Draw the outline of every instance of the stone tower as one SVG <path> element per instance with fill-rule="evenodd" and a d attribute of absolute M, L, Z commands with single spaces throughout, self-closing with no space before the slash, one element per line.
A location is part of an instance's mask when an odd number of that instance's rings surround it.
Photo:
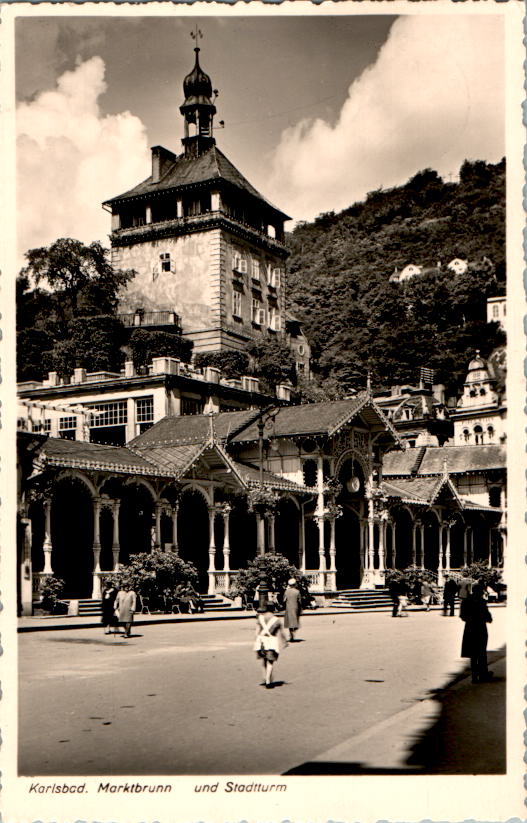
<path fill-rule="evenodd" d="M 285 261 L 288 254 L 283 242 L 285 214 L 268 202 L 244 177 L 217 147 L 213 134 L 216 92 L 199 62 L 200 49 L 195 46 L 195 66 L 183 81 L 184 101 L 180 108 L 184 121 L 183 152 L 178 156 L 160 145 L 152 148 L 151 176 L 130 190 L 102 204 L 112 215 L 111 247 L 113 267 L 136 270 L 136 276 L 121 295 L 119 312 L 151 319 L 143 325 L 161 325 L 179 315 L 184 335 L 194 341 L 194 351 L 242 350 L 248 341 L 283 335 L 285 331 Z"/>

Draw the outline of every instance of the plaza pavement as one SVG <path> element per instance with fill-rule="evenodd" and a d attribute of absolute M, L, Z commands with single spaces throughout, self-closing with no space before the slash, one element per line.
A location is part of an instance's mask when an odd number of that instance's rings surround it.
<path fill-rule="evenodd" d="M 303 618 L 299 642 L 285 648 L 276 667 L 277 686 L 271 690 L 260 688 L 261 671 L 251 651 L 255 619 L 223 619 L 136 624 L 130 641 L 104 636 L 101 627 L 22 633 L 19 637 L 20 683 L 20 772 L 25 775 L 210 774 L 447 774 L 502 773 L 505 769 L 505 607 L 495 606 L 489 640 L 489 659 L 495 682 L 472 685 L 465 660 L 458 658 L 463 625 L 458 617 L 443 617 L 440 611 L 413 610 L 407 619 L 392 619 L 389 612 L 347 613 L 310 612 Z"/>

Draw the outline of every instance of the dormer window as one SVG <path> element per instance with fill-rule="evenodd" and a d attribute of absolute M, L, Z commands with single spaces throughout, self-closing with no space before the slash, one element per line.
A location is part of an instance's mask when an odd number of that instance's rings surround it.
<path fill-rule="evenodd" d="M 159 255 L 161 271 L 164 272 L 168 272 L 172 271 L 171 264 L 171 258 L 170 253 L 162 253 Z"/>

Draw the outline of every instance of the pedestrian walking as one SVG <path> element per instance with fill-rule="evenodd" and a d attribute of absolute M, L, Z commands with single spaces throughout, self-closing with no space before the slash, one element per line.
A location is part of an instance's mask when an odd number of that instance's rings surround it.
<path fill-rule="evenodd" d="M 408 604 L 408 600 L 409 588 L 407 583 L 402 579 L 399 583 L 399 588 L 398 603 L 397 616 L 402 617 L 408 617 L 407 608 Z"/>
<path fill-rule="evenodd" d="M 113 631 L 115 633 L 117 625 L 117 619 L 115 613 L 115 602 L 117 594 L 117 590 L 115 586 L 111 581 L 104 586 L 102 597 L 102 616 L 101 620 L 105 634 L 109 634 Z"/>
<path fill-rule="evenodd" d="M 392 617 L 397 617 L 398 613 L 399 605 L 400 583 L 396 578 L 391 578 L 388 585 L 388 592 L 390 597 L 392 601 Z"/>
<path fill-rule="evenodd" d="M 115 612 L 119 623 L 124 626 L 123 637 L 130 637 L 130 633 L 136 607 L 136 594 L 128 584 L 124 584 L 118 591 L 115 602 Z"/>
<path fill-rule="evenodd" d="M 425 605 L 426 611 L 429 611 L 430 609 L 434 594 L 433 588 L 429 582 L 425 580 L 421 584 L 421 588 L 420 597 L 423 604 Z"/>
<path fill-rule="evenodd" d="M 301 598 L 300 593 L 297 587 L 297 582 L 295 578 L 289 578 L 287 586 L 284 595 L 284 605 L 285 609 L 284 620 L 284 627 L 289 630 L 289 638 L 290 642 L 295 642 L 295 633 L 299 627 L 299 620 L 301 612 Z"/>
<path fill-rule="evenodd" d="M 274 604 L 268 603 L 265 607 L 258 607 L 256 631 L 256 639 L 253 647 L 258 659 L 262 661 L 264 670 L 265 686 L 268 690 L 273 687 L 273 667 L 279 656 L 281 649 L 287 645 L 287 641 L 283 631 L 282 624 L 278 617 L 274 613 Z"/>
<path fill-rule="evenodd" d="M 462 641 L 461 657 L 470 658 L 472 677 L 472 682 L 477 683 L 489 680 L 492 676 L 492 672 L 488 672 L 487 651 L 488 633 L 487 624 L 493 620 L 484 597 L 484 588 L 479 582 L 472 587 L 472 593 L 461 601 L 460 616 L 465 624 Z"/>
<path fill-rule="evenodd" d="M 455 604 L 455 599 L 459 588 L 457 583 L 453 577 L 447 576 L 443 591 L 443 615 L 446 616 L 448 611 L 450 616 L 454 616 Z"/>

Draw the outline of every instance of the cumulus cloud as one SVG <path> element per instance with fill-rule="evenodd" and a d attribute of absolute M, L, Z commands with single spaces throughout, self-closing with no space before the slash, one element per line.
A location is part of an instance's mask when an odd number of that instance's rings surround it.
<path fill-rule="evenodd" d="M 106 244 L 110 228 L 110 216 L 100 207 L 103 201 L 129 188 L 148 175 L 147 133 L 140 119 L 128 112 L 103 116 L 98 101 L 106 89 L 104 60 L 95 56 L 60 76 L 54 89 L 42 92 L 33 101 L 20 104 L 17 111 L 17 184 L 18 244 L 20 264 L 27 249 L 45 245 L 60 237 L 72 237 L 85 242 L 100 240 Z"/>
<path fill-rule="evenodd" d="M 339 210 L 362 198 L 369 190 L 401 184 L 416 172 L 429 166 L 443 175 L 455 174 L 465 158 L 498 161 L 504 155 L 504 46 L 501 20 L 490 17 L 456 16 L 455 22 L 451 16 L 411 16 L 399 18 L 391 28 L 389 37 L 372 65 L 350 86 L 347 98 L 334 125 L 320 119 L 302 121 L 282 134 L 281 141 L 273 155 L 271 181 L 267 189 L 272 199 L 297 219 L 311 219 L 322 211 Z"/>

